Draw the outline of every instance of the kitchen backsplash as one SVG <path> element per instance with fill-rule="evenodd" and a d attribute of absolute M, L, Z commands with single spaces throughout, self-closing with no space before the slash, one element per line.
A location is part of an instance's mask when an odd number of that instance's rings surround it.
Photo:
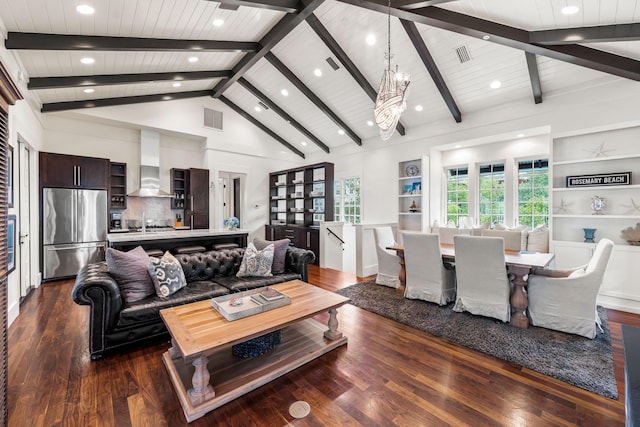
<path fill-rule="evenodd" d="M 154 198 L 128 197 L 127 202 L 127 209 L 122 212 L 124 221 L 129 220 L 141 220 L 144 213 L 146 221 L 169 221 L 174 222 L 177 214 L 178 214 L 182 217 L 184 212 L 181 210 L 177 210 L 171 209 L 171 198 Z"/>

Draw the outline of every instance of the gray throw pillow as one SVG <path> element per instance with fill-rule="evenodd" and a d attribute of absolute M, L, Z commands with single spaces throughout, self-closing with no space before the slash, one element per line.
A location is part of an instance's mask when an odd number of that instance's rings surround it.
<path fill-rule="evenodd" d="M 246 249 L 238 272 L 235 277 L 265 277 L 272 276 L 271 269 L 273 261 L 274 249 L 274 244 L 269 245 L 261 251 L 257 250 L 253 243 L 250 242 Z"/>
<path fill-rule="evenodd" d="M 270 244 L 274 244 L 274 253 L 273 262 L 271 270 L 272 274 L 280 274 L 285 272 L 286 257 L 287 249 L 291 242 L 289 239 L 283 239 L 275 241 L 270 241 L 259 238 L 254 238 L 253 242 L 257 250 L 262 250 Z"/>
<path fill-rule="evenodd" d="M 127 252 L 123 252 L 112 248 L 107 248 L 106 255 L 106 260 L 109 272 L 119 285 L 121 295 L 125 302 L 129 303 L 141 300 L 155 293 L 154 286 L 149 273 L 149 257 L 141 246 Z"/>
<path fill-rule="evenodd" d="M 161 258 L 150 257 L 149 273 L 150 273 L 156 293 L 158 297 L 168 297 L 176 292 L 186 286 L 186 279 L 180 263 L 168 250 Z"/>

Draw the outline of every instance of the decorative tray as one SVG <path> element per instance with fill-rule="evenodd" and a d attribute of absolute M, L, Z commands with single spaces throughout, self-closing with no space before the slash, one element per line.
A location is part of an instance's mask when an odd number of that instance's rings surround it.
<path fill-rule="evenodd" d="M 210 299 L 212 306 L 229 321 L 233 321 L 256 314 L 283 306 L 291 303 L 290 297 L 270 287 L 262 287 L 254 289 L 222 296 Z M 240 305 L 233 305 L 240 301 Z"/>

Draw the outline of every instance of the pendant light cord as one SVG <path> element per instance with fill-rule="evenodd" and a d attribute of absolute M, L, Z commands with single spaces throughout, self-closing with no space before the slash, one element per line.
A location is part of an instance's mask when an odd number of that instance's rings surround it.
<path fill-rule="evenodd" d="M 390 37 L 391 37 L 390 32 L 390 18 L 391 0 L 388 0 L 388 59 L 387 57 L 388 65 L 388 70 L 391 70 L 391 57 L 390 48 L 391 44 Z"/>

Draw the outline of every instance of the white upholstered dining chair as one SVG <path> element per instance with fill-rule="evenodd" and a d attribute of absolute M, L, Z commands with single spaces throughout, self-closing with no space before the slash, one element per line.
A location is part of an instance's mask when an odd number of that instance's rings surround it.
<path fill-rule="evenodd" d="M 528 310 L 532 325 L 583 336 L 591 339 L 595 338 L 600 321 L 596 306 L 597 297 L 614 244 L 611 240 L 603 238 L 598 243 L 591 259 L 588 264 L 572 269 L 567 270 L 535 269 L 528 279 L 528 289 L 529 305 Z"/>
<path fill-rule="evenodd" d="M 510 321 L 510 303 L 511 283 L 507 273 L 504 252 L 504 240 L 499 237 L 480 237 L 455 235 L 454 240 L 457 287 L 456 301 L 453 310 L 458 312 L 467 311 L 475 315 L 480 315 L 495 318 L 505 322 Z"/>
<path fill-rule="evenodd" d="M 411 299 L 419 299 L 443 305 L 455 300 L 456 287 L 455 270 L 452 264 L 443 262 L 440 247 L 439 234 L 428 234 L 416 232 L 403 232 L 402 236 L 404 247 L 404 256 L 406 275 L 406 287 L 404 297 Z"/>
<path fill-rule="evenodd" d="M 384 227 L 378 227 L 374 228 L 374 238 L 376 249 L 378 264 L 378 273 L 376 279 L 376 283 L 394 288 L 398 288 L 400 285 L 399 275 L 401 270 L 400 257 L 396 255 L 393 251 L 386 249 L 387 247 L 394 246 L 396 243 L 391 227 L 388 226 Z"/>

